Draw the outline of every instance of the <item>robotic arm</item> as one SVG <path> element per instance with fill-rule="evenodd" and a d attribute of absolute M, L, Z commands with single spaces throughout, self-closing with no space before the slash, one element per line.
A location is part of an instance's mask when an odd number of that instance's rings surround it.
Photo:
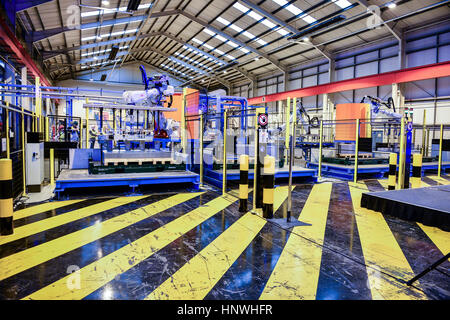
<path fill-rule="evenodd" d="M 165 100 L 169 97 L 168 107 L 170 108 L 173 102 L 174 87 L 169 84 L 169 78 L 165 75 L 156 75 L 153 77 L 147 77 L 147 75 L 144 66 L 140 65 L 140 69 L 145 90 L 141 91 L 126 91 L 123 93 L 123 97 L 126 103 L 129 104 L 143 103 L 147 104 L 151 107 L 155 107 L 157 106 L 162 107 Z"/>
<path fill-rule="evenodd" d="M 389 97 L 387 101 L 384 101 L 378 98 L 369 96 L 364 96 L 361 101 L 362 104 L 367 98 L 370 102 L 372 111 L 373 118 L 374 118 L 380 113 L 393 118 L 399 118 L 403 117 L 400 114 L 396 113 L 394 102 L 392 98 L 393 97 Z M 383 106 L 386 107 L 388 110 L 380 108 Z M 392 111 L 388 109 L 392 109 L 394 111 Z"/>

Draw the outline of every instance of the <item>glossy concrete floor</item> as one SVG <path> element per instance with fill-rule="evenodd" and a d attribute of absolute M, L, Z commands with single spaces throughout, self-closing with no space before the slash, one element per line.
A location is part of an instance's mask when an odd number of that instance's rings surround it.
<path fill-rule="evenodd" d="M 387 180 L 366 180 L 358 183 L 340 182 L 296 185 L 292 191 L 293 205 L 293 217 L 304 224 L 287 230 L 272 222 L 252 213 L 239 213 L 236 189 L 223 196 L 212 190 L 135 196 L 88 198 L 38 204 L 16 211 L 14 215 L 14 235 L 0 237 L 0 299 L 296 299 L 368 300 L 373 299 L 395 300 L 400 299 L 450 299 L 449 262 L 447 261 L 408 288 L 405 282 L 450 251 L 450 234 L 439 229 L 382 215 L 358 206 L 362 192 L 384 190 Z M 286 186 L 278 186 L 275 191 L 275 218 L 286 217 L 288 190 Z M 450 178 L 430 177 L 423 177 L 423 185 L 450 184 Z"/>

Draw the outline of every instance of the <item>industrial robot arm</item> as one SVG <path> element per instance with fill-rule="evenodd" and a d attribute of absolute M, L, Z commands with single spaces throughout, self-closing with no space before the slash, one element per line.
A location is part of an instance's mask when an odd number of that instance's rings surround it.
<path fill-rule="evenodd" d="M 362 98 L 361 103 L 363 103 L 367 99 L 370 101 L 372 113 L 375 117 L 376 116 L 380 113 L 393 118 L 399 118 L 403 117 L 400 114 L 396 113 L 394 102 L 392 98 L 393 97 L 389 97 L 387 101 L 384 101 L 378 98 L 370 96 L 367 95 Z M 391 109 L 394 111 L 383 109 L 380 107 L 383 106 L 387 108 L 387 109 Z"/>

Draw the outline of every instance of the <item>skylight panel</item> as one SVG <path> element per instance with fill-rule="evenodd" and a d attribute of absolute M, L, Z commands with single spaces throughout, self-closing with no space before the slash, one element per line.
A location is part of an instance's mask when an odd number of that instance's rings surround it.
<path fill-rule="evenodd" d="M 279 5 L 282 6 L 285 6 L 284 8 L 293 14 L 297 16 L 302 14 L 303 12 L 302 10 L 295 6 L 291 4 L 290 4 L 286 6 L 285 5 L 288 4 L 288 1 L 284 0 L 271 0 L 273 1 Z M 299 17 L 309 24 L 317 21 L 316 19 L 311 16 L 307 14 L 303 14 L 303 15 Z M 335 1 L 344 1 L 349 2 L 346 0 L 332 0 Z"/>
<path fill-rule="evenodd" d="M 341 8 L 345 8 L 351 5 L 351 3 L 349 1 L 345 0 L 333 0 L 333 2 Z"/>
<path fill-rule="evenodd" d="M 114 13 L 118 12 L 116 11 L 122 12 L 126 12 L 127 7 L 121 7 L 118 9 L 109 9 L 99 10 L 84 12 L 81 13 L 81 17 L 97 16 L 103 13 L 104 15 Z M 145 4 L 139 5 L 138 10 L 140 10 L 148 8 L 153 4 L 151 3 L 147 3 L 149 4 Z"/>
<path fill-rule="evenodd" d="M 240 11 L 246 14 L 255 20 L 259 22 L 264 25 L 270 29 L 274 29 L 278 26 L 276 24 L 264 17 L 252 10 L 246 7 L 238 2 L 237 2 L 232 6 L 234 7 Z M 280 27 L 276 30 L 274 30 L 280 34 L 280 35 L 284 36 L 290 33 Z M 306 15 L 308 20 L 311 21 L 312 17 Z M 282 3 L 281 0 L 280 3 Z M 283 2 L 286 3 L 288 2 Z M 296 9 L 291 9 L 294 10 Z M 301 9 L 300 12 L 301 14 Z M 310 23 L 312 22 L 307 22 Z"/>
<path fill-rule="evenodd" d="M 270 21 L 266 19 L 262 21 L 261 22 L 261 23 L 271 29 L 277 26 L 275 25 L 277 24 L 275 24 Z"/>
<path fill-rule="evenodd" d="M 118 36 L 121 35 L 132 33 L 136 33 L 138 29 L 130 29 L 132 30 L 121 31 L 100 35 L 101 38 Z M 90 37 L 85 37 L 81 38 L 81 41 L 85 41 L 92 40 L 97 38 L 97 36 L 88 36 Z"/>
<path fill-rule="evenodd" d="M 111 50 L 112 49 L 108 49 L 104 50 L 100 50 L 91 52 L 82 53 L 81 56 L 83 57 L 93 55 L 97 55 L 95 54 L 110 52 Z M 121 50 L 129 48 L 129 46 L 123 46 L 119 47 L 119 50 Z"/>

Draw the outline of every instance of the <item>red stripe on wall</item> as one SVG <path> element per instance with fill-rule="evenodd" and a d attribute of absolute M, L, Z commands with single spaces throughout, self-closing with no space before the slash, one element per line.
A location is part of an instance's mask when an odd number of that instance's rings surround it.
<path fill-rule="evenodd" d="M 276 101 L 284 100 L 288 98 L 298 98 L 318 95 L 322 94 L 339 92 L 379 86 L 423 80 L 450 76 L 450 61 L 411 68 L 373 75 L 345 80 L 309 87 L 256 97 L 248 99 L 248 104 L 252 105 Z"/>

